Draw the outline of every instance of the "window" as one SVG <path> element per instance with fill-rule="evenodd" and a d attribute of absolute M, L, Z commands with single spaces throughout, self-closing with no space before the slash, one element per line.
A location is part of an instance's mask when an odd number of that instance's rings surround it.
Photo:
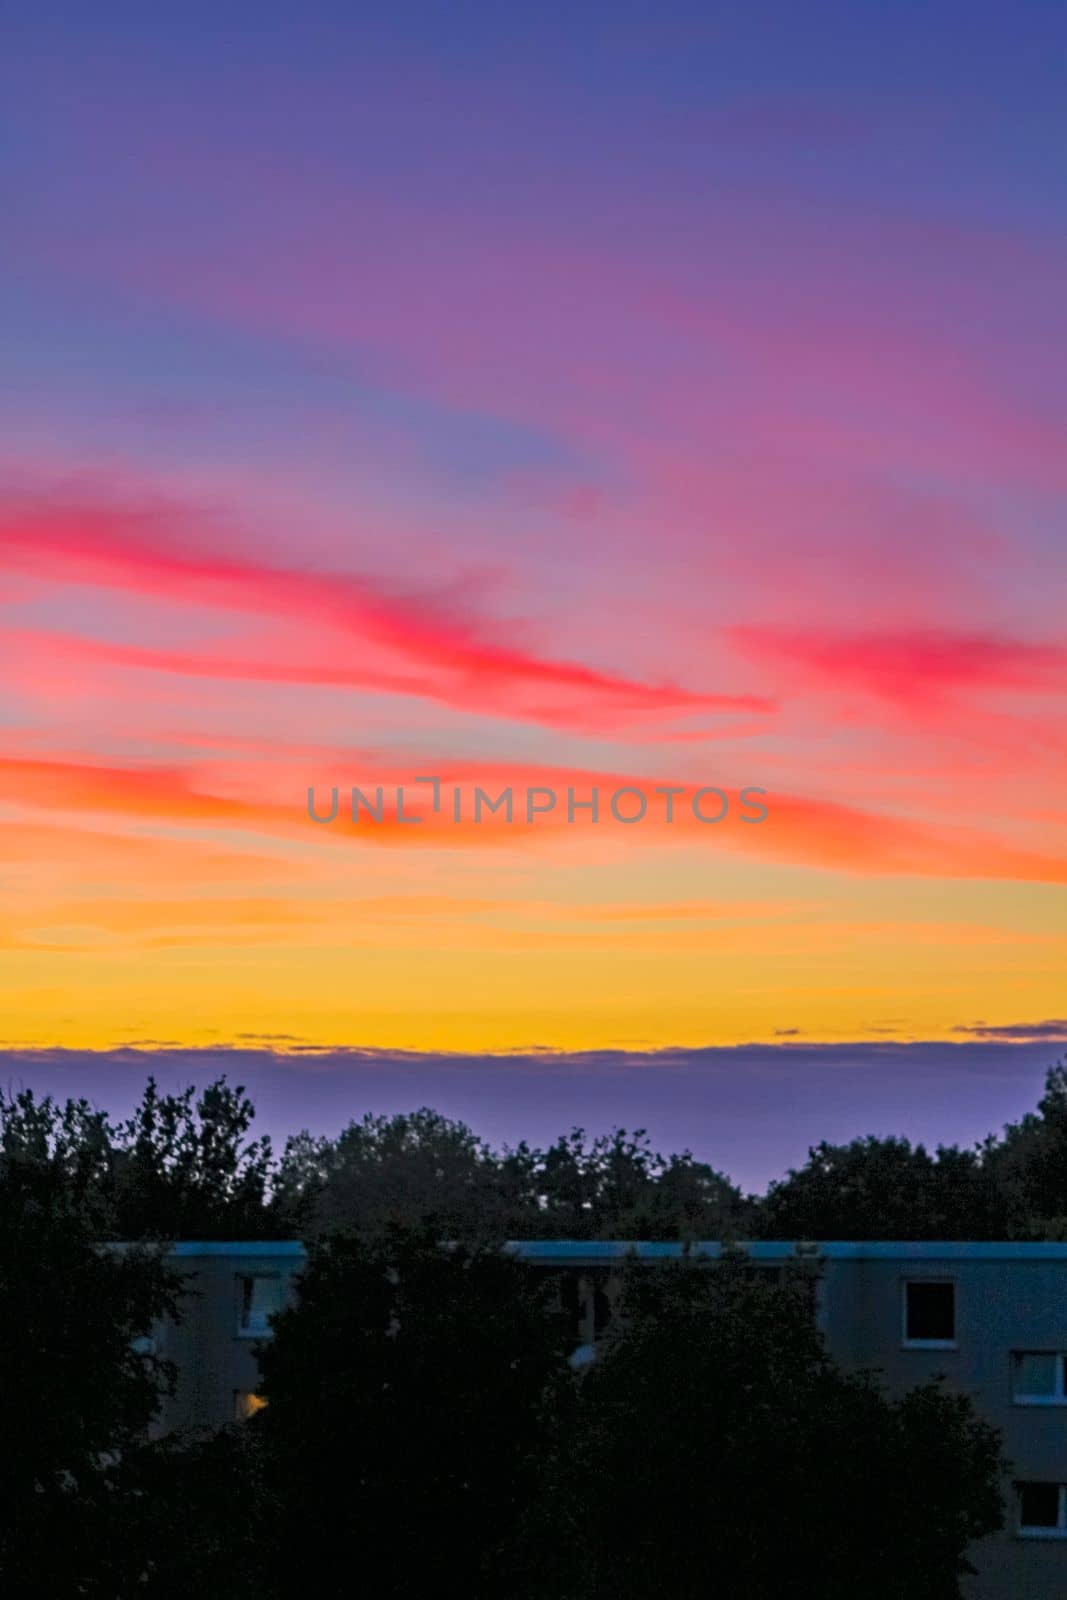
<path fill-rule="evenodd" d="M 1057 1352 L 1016 1351 L 1012 1353 L 1012 1396 L 1014 1403 L 1022 1405 L 1067 1405 L 1067 1387 L 1065 1383 L 1067 1355 Z"/>
<path fill-rule="evenodd" d="M 1018 1532 L 1020 1536 L 1034 1538 L 1067 1538 L 1067 1485 L 1043 1482 L 1024 1482 L 1017 1485 L 1018 1499 Z"/>
<path fill-rule="evenodd" d="M 235 1421 L 246 1421 L 266 1406 L 267 1402 L 265 1398 L 258 1394 L 251 1392 L 236 1391 L 234 1396 L 235 1402 Z"/>
<path fill-rule="evenodd" d="M 573 1272 L 564 1272 L 553 1277 L 551 1294 L 548 1303 L 553 1313 L 565 1319 L 568 1336 L 576 1343 L 580 1343 L 583 1331 L 583 1313 L 582 1290 L 579 1273 Z"/>
<path fill-rule="evenodd" d="M 269 1318 L 285 1304 L 284 1283 L 278 1275 L 242 1275 L 237 1278 L 238 1302 L 238 1336 L 261 1338 L 270 1334 Z"/>
<path fill-rule="evenodd" d="M 903 1341 L 906 1346 L 918 1348 L 954 1348 L 956 1344 L 955 1309 L 955 1283 L 943 1280 L 911 1280 L 904 1284 L 904 1314 Z"/>
<path fill-rule="evenodd" d="M 607 1329 L 613 1318 L 614 1310 L 612 1301 L 602 1283 L 594 1283 L 592 1293 L 593 1333 L 595 1338 L 599 1338 Z"/>

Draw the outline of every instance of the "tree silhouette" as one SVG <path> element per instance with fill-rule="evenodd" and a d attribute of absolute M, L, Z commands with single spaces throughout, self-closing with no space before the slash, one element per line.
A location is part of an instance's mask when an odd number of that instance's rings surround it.
<path fill-rule="evenodd" d="M 727 1259 L 713 1266 L 688 1263 L 629 1269 L 621 1308 L 599 1358 L 583 1377 L 577 1411 L 544 1469 L 543 1488 L 511 1550 L 511 1592 L 528 1600 L 575 1600 L 593 1594 L 637 1600 L 662 1592 L 684 1600 L 715 1594 L 725 1600 L 780 1600 L 816 1594 L 823 1600 L 957 1599 L 967 1544 L 1001 1526 L 997 1434 L 977 1418 L 967 1400 L 931 1385 L 890 1403 L 869 1378 L 845 1375 L 831 1363 L 812 1320 L 810 1290 L 802 1271 L 780 1288 L 759 1282 L 745 1265 Z"/>
<path fill-rule="evenodd" d="M 0 1145 L 0 1591 L 33 1600 L 67 1600 L 77 1596 L 105 1600 L 135 1592 L 145 1553 L 131 1533 L 140 1521 L 133 1463 L 171 1374 L 145 1341 L 156 1319 L 175 1312 L 177 1284 L 158 1251 L 100 1244 L 97 1185 L 104 1141 L 100 1121 L 81 1104 L 64 1107 L 24 1099 L 5 1103 Z"/>
<path fill-rule="evenodd" d="M 907 1139 L 866 1137 L 839 1146 L 823 1142 L 811 1149 L 807 1163 L 772 1185 L 758 1209 L 759 1231 L 764 1238 L 827 1240 L 943 1240 L 1007 1238 L 1012 1212 L 992 1166 L 981 1152 L 941 1146 L 932 1157 L 921 1144 L 913 1147 Z"/>
<path fill-rule="evenodd" d="M 492 1557 L 496 1546 L 515 1526 L 537 1482 L 547 1420 L 565 1408 L 571 1384 L 565 1324 L 547 1305 L 545 1289 L 529 1268 L 494 1247 L 463 1246 L 447 1251 L 427 1235 L 399 1232 L 374 1242 L 336 1235 L 318 1247 L 301 1282 L 299 1302 L 276 1319 L 274 1338 L 262 1351 L 262 1391 L 269 1404 L 254 1421 L 275 1474 L 277 1564 L 284 1593 L 351 1594 L 353 1552 L 357 1552 L 361 1586 L 381 1596 L 423 1597 L 439 1588 L 446 1568 L 448 1586 L 470 1597 L 498 1595 Z"/>

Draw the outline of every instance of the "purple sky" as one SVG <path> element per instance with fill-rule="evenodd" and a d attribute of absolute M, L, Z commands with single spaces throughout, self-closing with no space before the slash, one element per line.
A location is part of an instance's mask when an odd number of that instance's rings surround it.
<path fill-rule="evenodd" d="M 1046 1068 L 1065 1052 L 1067 1022 L 1049 1022 L 1044 1039 L 829 1045 L 754 1045 L 637 1055 L 619 1051 L 486 1058 L 472 1055 L 441 1057 L 365 1052 L 295 1057 L 252 1046 L 242 1049 L 5 1052 L 0 1058 L 0 1082 L 60 1096 L 84 1095 L 118 1116 L 137 1100 L 149 1069 L 167 1090 L 206 1082 L 220 1071 L 247 1087 L 259 1111 L 257 1127 L 279 1143 L 300 1127 L 331 1134 L 368 1111 L 390 1113 L 426 1105 L 467 1122 L 490 1143 L 545 1143 L 577 1123 L 595 1135 L 615 1125 L 646 1128 L 664 1153 L 688 1147 L 751 1191 L 804 1160 L 809 1144 L 824 1138 L 835 1142 L 866 1134 L 902 1134 L 923 1142 L 971 1144 L 1036 1106 Z"/>
<path fill-rule="evenodd" d="M 644 1124 L 662 1148 L 689 1146 L 752 1186 L 803 1159 L 810 1140 L 889 1132 L 968 1143 L 1032 1106 L 1061 1041 L 1067 943 L 1067 642 L 1062 638 L 1067 490 L 1065 6 L 950 0 L 919 4 L 586 0 L 577 5 L 229 1 L 7 0 L 0 63 L 5 238 L 0 257 L 0 955 L 7 1073 L 128 1108 L 151 1062 L 168 1085 L 229 1068 L 250 1086 L 273 1135 L 429 1102 L 496 1142 Z M 350 814 L 354 789 L 381 796 L 375 821 Z M 718 819 L 695 800 L 713 787 L 729 797 Z M 759 827 L 740 797 L 751 786 L 767 801 Z M 480 798 L 504 794 L 516 808 L 483 816 Z"/>

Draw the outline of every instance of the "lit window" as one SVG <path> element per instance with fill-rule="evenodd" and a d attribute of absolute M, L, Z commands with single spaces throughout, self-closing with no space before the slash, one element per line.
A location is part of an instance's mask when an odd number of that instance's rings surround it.
<path fill-rule="evenodd" d="M 1018 1351 L 1012 1354 L 1012 1393 L 1014 1403 L 1028 1405 L 1067 1405 L 1067 1386 L 1065 1382 L 1065 1365 L 1067 1358 L 1063 1353 Z"/>
<path fill-rule="evenodd" d="M 1018 1485 L 1018 1532 L 1021 1536 L 1033 1538 L 1067 1538 L 1067 1485 L 1043 1482 L 1025 1482 Z"/>
<path fill-rule="evenodd" d="M 955 1348 L 956 1342 L 955 1283 L 943 1280 L 912 1280 L 904 1284 L 903 1338 L 906 1346 L 921 1348 Z"/>
<path fill-rule="evenodd" d="M 237 1278 L 238 1300 L 238 1336 L 261 1338 L 270 1334 L 269 1318 L 285 1305 L 284 1283 L 278 1275 L 242 1275 Z"/>
<path fill-rule="evenodd" d="M 251 1392 L 236 1391 L 235 1396 L 235 1418 L 239 1421 L 248 1420 L 267 1405 L 266 1399 L 261 1395 Z"/>

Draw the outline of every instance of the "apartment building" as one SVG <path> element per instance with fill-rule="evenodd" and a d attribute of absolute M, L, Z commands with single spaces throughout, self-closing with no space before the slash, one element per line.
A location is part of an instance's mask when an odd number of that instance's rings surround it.
<path fill-rule="evenodd" d="M 1010 1600 L 1067 1595 L 1067 1243 L 830 1243 L 816 1246 L 815 1314 L 834 1359 L 847 1370 L 877 1369 L 890 1393 L 902 1392 L 941 1374 L 1002 1431 L 1012 1477 L 1004 1532 L 980 1543 L 972 1554 L 979 1575 L 968 1582 L 972 1600 Z M 286 1242 L 178 1243 L 173 1254 L 188 1283 L 183 1320 L 155 1330 L 155 1345 L 178 1366 L 177 1391 L 160 1419 L 160 1430 L 226 1423 L 250 1415 L 258 1406 L 255 1344 L 270 1335 L 270 1316 L 289 1300 L 306 1254 L 302 1243 Z M 575 1317 L 576 1363 L 591 1359 L 596 1340 L 611 1316 L 622 1263 L 631 1252 L 648 1263 L 679 1256 L 681 1246 L 666 1242 L 524 1241 L 508 1247 L 537 1267 L 562 1276 Z M 798 1252 L 790 1242 L 758 1242 L 744 1247 L 757 1271 L 776 1275 Z M 712 1241 L 692 1247 L 714 1260 L 722 1248 Z"/>

